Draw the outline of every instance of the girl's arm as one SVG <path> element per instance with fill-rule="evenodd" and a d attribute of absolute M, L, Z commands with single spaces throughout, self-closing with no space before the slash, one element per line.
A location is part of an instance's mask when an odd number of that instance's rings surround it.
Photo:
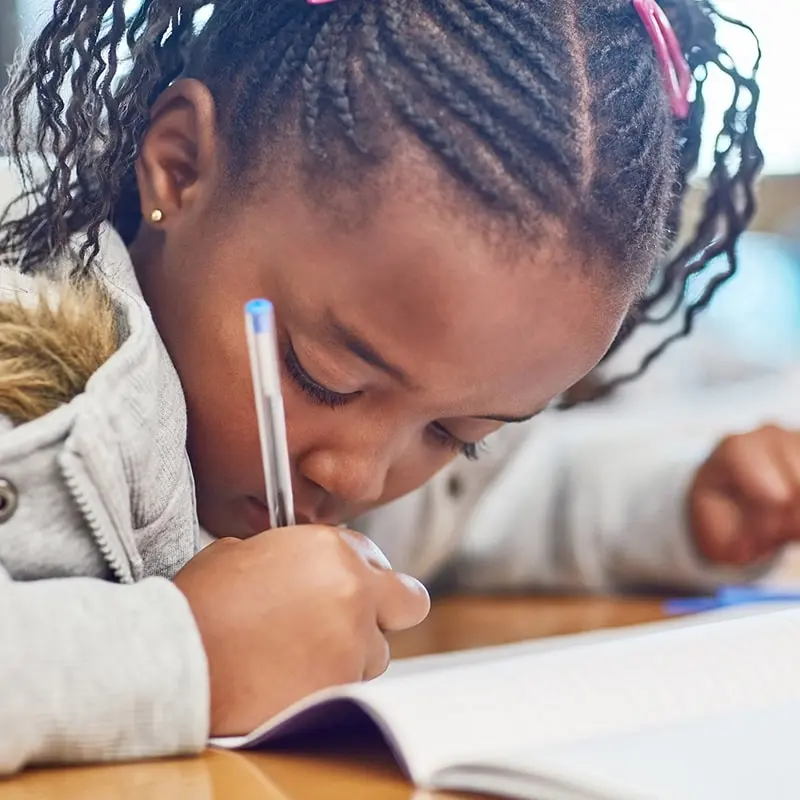
<path fill-rule="evenodd" d="M 182 593 L 166 579 L 151 578 L 134 585 L 121 585 L 90 578 L 68 578 L 15 583 L 0 566 L 0 774 L 9 774 L 29 764 L 118 760 L 195 753 L 206 745 L 209 723 L 208 675 L 204 650 L 191 611 Z"/>
<path fill-rule="evenodd" d="M 0 520 L 4 556 L 0 562 L 0 775 L 34 763 L 105 761 L 196 752 L 206 744 L 209 726 L 209 683 L 205 652 L 185 596 L 169 581 L 154 577 L 133 585 L 120 585 L 89 577 L 14 581 L 15 561 L 31 562 L 31 536 L 41 538 L 42 529 L 14 530 Z M 90 375 L 117 349 L 114 310 L 97 285 L 74 286 L 45 284 L 0 268 L 0 440 L 14 436 L 16 426 L 38 424 L 38 419 L 81 392 Z M 58 538 L 41 544 L 49 554 L 66 543 Z M 52 507 L 41 512 L 58 516 Z"/>

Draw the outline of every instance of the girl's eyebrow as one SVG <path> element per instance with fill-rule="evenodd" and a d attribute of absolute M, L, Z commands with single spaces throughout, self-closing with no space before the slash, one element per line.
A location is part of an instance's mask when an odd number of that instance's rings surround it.
<path fill-rule="evenodd" d="M 326 326 L 335 343 L 343 347 L 366 363 L 379 369 L 407 388 L 413 389 L 417 387 L 414 382 L 404 370 L 388 361 L 371 345 L 360 335 L 340 321 L 329 308 L 326 313 Z"/>
<path fill-rule="evenodd" d="M 407 388 L 413 389 L 417 388 L 413 381 L 404 370 L 388 361 L 382 356 L 361 336 L 338 319 L 332 310 L 328 309 L 326 313 L 326 326 L 336 344 L 343 347 L 366 363 L 379 369 Z M 542 412 L 541 408 L 531 413 L 520 416 L 494 415 L 480 415 L 473 418 L 510 424 L 527 422 Z"/>

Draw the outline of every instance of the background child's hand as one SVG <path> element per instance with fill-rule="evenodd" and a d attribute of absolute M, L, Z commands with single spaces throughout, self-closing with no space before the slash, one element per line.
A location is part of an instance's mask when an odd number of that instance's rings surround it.
<path fill-rule="evenodd" d="M 211 696 L 211 732 L 216 736 L 246 733 L 293 702 L 322 687 L 376 677 L 387 668 L 390 653 L 384 632 L 411 628 L 426 617 L 430 604 L 427 592 L 418 581 L 392 571 L 381 551 L 366 538 L 353 532 L 319 526 L 304 526 L 274 530 L 246 540 L 221 539 L 200 552 L 174 579 L 188 600 L 200 631 L 209 661 Z"/>
<path fill-rule="evenodd" d="M 725 438 L 698 471 L 689 493 L 690 524 L 699 550 L 710 561 L 725 565 L 746 566 L 773 555 L 786 543 L 800 539 L 800 433 L 773 426 L 767 426 L 748 433 Z"/>

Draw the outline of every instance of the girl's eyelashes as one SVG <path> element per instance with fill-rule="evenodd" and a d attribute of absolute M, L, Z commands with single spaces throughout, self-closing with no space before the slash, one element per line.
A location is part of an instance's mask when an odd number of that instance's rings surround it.
<path fill-rule="evenodd" d="M 344 394 L 331 390 L 317 382 L 305 369 L 300 362 L 290 341 L 288 342 L 284 356 L 285 367 L 289 376 L 299 389 L 316 402 L 334 409 L 345 405 L 358 397 L 362 392 L 355 392 Z"/>
<path fill-rule="evenodd" d="M 463 455 L 468 459 L 473 461 L 478 459 L 485 448 L 485 444 L 483 441 L 475 442 L 465 442 L 452 434 L 439 423 L 432 423 L 427 429 L 435 440 L 437 444 L 447 447 L 452 450 Z"/>

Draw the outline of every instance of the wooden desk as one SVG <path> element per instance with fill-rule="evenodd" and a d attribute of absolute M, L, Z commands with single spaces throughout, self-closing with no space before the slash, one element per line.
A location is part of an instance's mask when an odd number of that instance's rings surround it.
<path fill-rule="evenodd" d="M 0 800 L 203 800 L 413 800 L 423 800 L 423 794 L 413 792 L 383 751 L 371 755 L 360 753 L 358 759 L 347 754 L 327 755 L 244 754 L 209 751 L 200 758 L 111 766 L 31 771 L 0 785 Z M 510 598 L 506 599 L 462 598 L 438 601 L 425 625 L 395 638 L 392 646 L 395 657 L 449 651 L 652 621 L 661 617 L 659 601 L 651 600 Z M 454 796 L 437 795 L 437 799 Z"/>

